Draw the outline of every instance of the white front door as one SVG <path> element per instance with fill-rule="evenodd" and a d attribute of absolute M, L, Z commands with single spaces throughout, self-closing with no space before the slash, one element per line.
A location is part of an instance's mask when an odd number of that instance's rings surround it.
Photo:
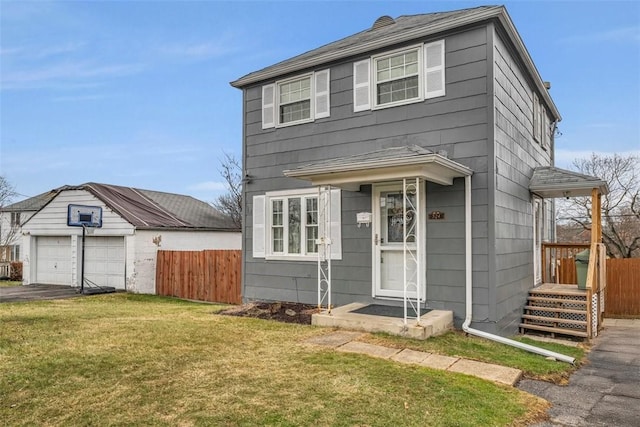
<path fill-rule="evenodd" d="M 401 183 L 393 185 L 380 185 L 374 187 L 373 197 L 374 225 L 373 229 L 374 239 L 373 262 L 374 296 L 404 298 L 404 232 L 403 223 L 404 217 L 403 192 Z M 407 277 L 413 277 L 416 272 L 416 262 L 408 261 Z M 416 254 L 416 245 L 415 238 L 409 237 L 406 248 Z M 409 227 L 416 222 L 416 216 L 412 214 L 407 217 Z M 416 298 L 415 291 L 408 293 L 409 298 Z M 415 195 L 411 195 L 410 199 L 415 203 Z"/>

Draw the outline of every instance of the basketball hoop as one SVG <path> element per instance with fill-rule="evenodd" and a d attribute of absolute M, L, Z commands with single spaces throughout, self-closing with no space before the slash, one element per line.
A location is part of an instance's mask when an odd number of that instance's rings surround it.
<path fill-rule="evenodd" d="M 95 231 L 95 227 L 87 225 L 85 225 L 84 228 L 86 234 L 89 235 L 93 235 Z"/>

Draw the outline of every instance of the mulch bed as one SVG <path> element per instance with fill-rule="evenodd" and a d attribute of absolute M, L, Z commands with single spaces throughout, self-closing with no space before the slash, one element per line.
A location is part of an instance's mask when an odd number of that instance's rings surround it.
<path fill-rule="evenodd" d="M 318 312 L 317 306 L 307 304 L 283 302 L 254 302 L 238 306 L 235 306 L 226 310 L 218 312 L 218 314 L 243 317 L 248 317 L 261 319 L 272 320 L 288 323 L 293 323 L 311 325 L 311 315 Z"/>

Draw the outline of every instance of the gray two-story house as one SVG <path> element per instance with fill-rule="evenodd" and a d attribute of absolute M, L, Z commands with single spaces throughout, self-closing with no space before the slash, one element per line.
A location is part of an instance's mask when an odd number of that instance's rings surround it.
<path fill-rule="evenodd" d="M 381 17 L 361 32 L 249 74 L 230 83 L 243 91 L 243 165 L 244 169 L 243 296 L 245 300 L 278 300 L 339 306 L 354 302 L 399 306 L 410 300 L 422 307 L 452 311 L 457 327 L 465 318 L 468 288 L 473 299 L 473 327 L 502 335 L 516 332 L 528 290 L 541 281 L 540 243 L 553 237 L 553 204 L 529 189 L 534 170 L 553 166 L 554 131 L 561 116 L 504 6 L 490 6 L 448 12 L 396 17 Z"/>

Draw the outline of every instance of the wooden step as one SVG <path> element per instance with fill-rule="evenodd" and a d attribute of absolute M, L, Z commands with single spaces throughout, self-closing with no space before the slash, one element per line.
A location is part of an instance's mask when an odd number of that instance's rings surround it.
<path fill-rule="evenodd" d="M 565 319 L 557 317 L 549 317 L 532 315 L 528 314 L 524 314 L 522 319 L 533 320 L 538 321 L 546 323 L 554 323 L 571 324 L 583 326 L 586 328 L 587 323 L 586 321 L 569 319 Z"/>
<path fill-rule="evenodd" d="M 586 331 L 553 327 L 542 326 L 533 324 L 521 323 L 519 326 L 524 329 L 529 329 L 547 332 L 558 334 L 568 335 L 586 338 L 588 336 Z"/>
<path fill-rule="evenodd" d="M 586 310 L 572 309 L 555 307 L 551 307 L 532 305 L 527 305 L 523 308 L 526 310 L 533 310 L 549 312 L 562 313 L 568 314 L 587 315 Z"/>
<path fill-rule="evenodd" d="M 574 296 L 583 296 L 586 298 L 586 290 L 570 289 L 563 290 L 553 289 L 540 289 L 534 288 L 529 290 L 529 294 L 542 294 L 551 295 Z"/>
<path fill-rule="evenodd" d="M 527 301 L 534 301 L 550 303 L 574 304 L 585 305 L 586 307 L 587 301 L 585 300 L 572 300 L 557 298 L 543 297 L 529 296 Z"/>

